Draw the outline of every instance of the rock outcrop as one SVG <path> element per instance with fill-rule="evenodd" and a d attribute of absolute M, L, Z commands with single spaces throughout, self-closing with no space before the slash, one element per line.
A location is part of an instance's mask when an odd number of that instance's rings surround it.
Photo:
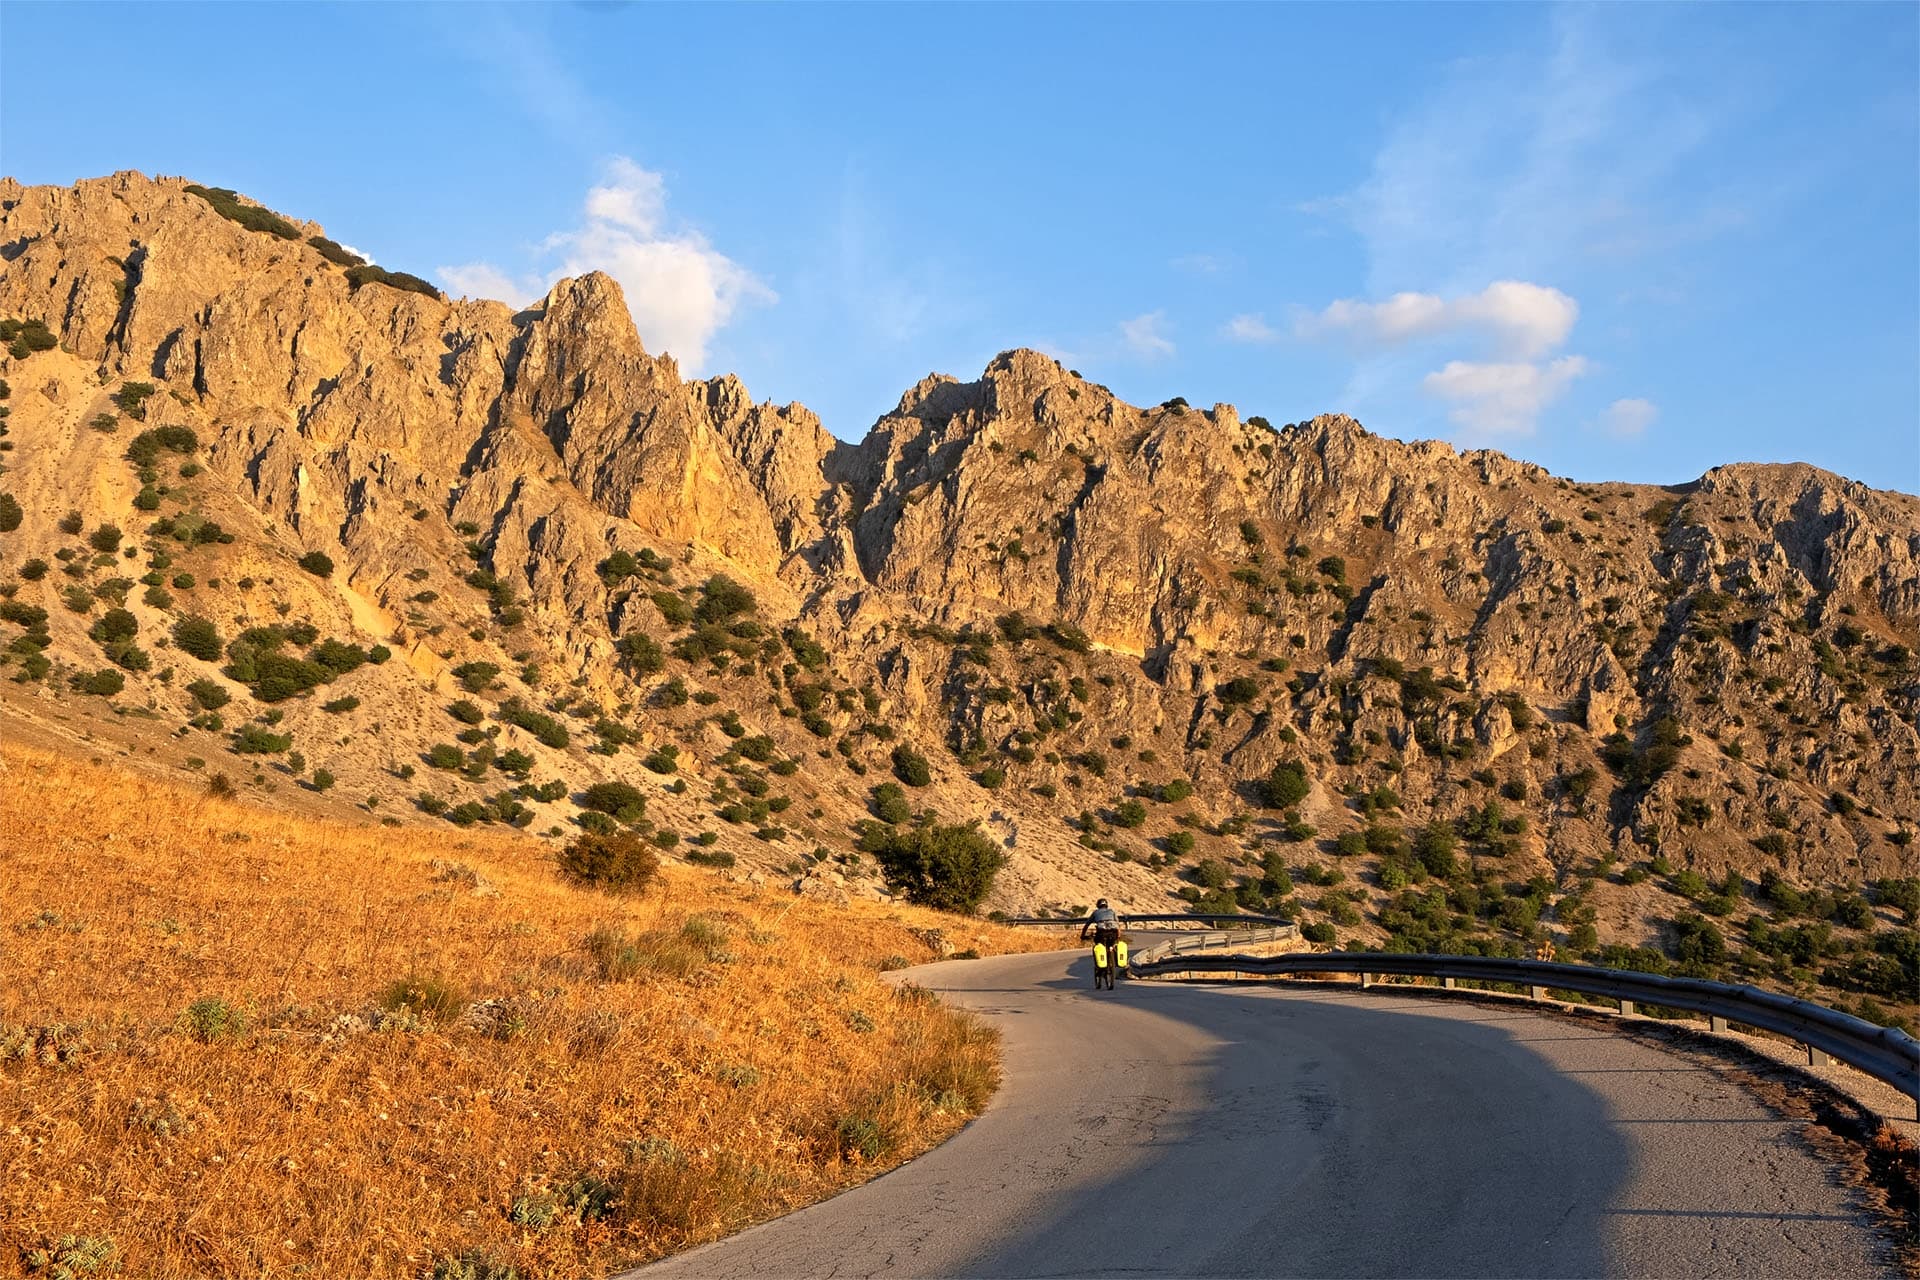
<path fill-rule="evenodd" d="M 363 675 L 364 789 L 456 729 L 441 709 L 460 669 L 496 671 L 468 688 L 499 706 L 543 704 L 605 749 L 538 757 L 565 780 L 629 774 L 662 787 L 674 775 L 621 762 L 675 745 L 697 787 L 659 794 L 654 809 L 692 830 L 737 804 L 764 835 L 720 846 L 771 866 L 797 845 L 843 849 L 902 742 L 932 760 L 927 801 L 950 819 L 992 809 L 1026 905 L 1083 903 L 1091 880 L 1138 906 L 1161 899 L 1199 858 L 1257 868 L 1268 851 L 1332 858 L 1339 834 L 1468 819 L 1483 852 L 1573 883 L 1617 863 L 1656 856 L 1715 875 L 1773 870 L 1827 885 L 1914 873 L 1920 802 L 1920 502 L 1803 466 L 1724 465 L 1688 486 L 1578 485 L 1502 455 L 1385 439 L 1336 414 L 1278 427 L 1224 405 L 1135 407 L 1036 351 L 1004 352 L 973 382 L 930 375 L 855 444 L 836 443 L 805 407 L 754 401 L 736 377 L 687 382 L 670 358 L 648 354 L 615 282 L 596 274 L 560 282 L 529 311 L 448 299 L 355 272 L 313 226 L 288 220 L 288 237 L 242 226 L 183 181 L 124 173 L 59 189 L 0 182 L 0 317 L 44 320 L 62 348 L 5 358 L 14 443 L 0 487 L 22 505 L 21 528 L 0 533 L 0 578 L 21 606 L 48 607 L 49 687 L 103 659 L 90 630 L 118 588 L 61 517 L 121 525 L 145 554 L 201 564 L 191 588 L 160 567 L 126 603 L 145 636 L 163 636 L 190 609 L 228 634 L 289 617 L 386 645 L 406 660 Z M 737 791 L 741 741 L 765 737 L 796 780 L 781 822 Z M 128 676 L 156 714 L 186 720 L 193 677 L 249 688 L 183 657 Z M 194 476 L 121 460 L 132 433 L 172 425 L 195 433 Z M 1261 809 L 1259 781 L 1283 761 L 1306 766 L 1311 795 L 1288 813 Z M 301 702 L 285 718 L 316 759 L 342 724 Z M 202 545 L 151 532 L 155 516 L 216 521 L 231 539 Z M 754 609 L 694 616 L 715 574 L 746 586 Z M 63 611 L 53 578 L 21 572 L 60 553 L 87 605 Z M 1126 825 L 1123 804 L 1188 786 L 1149 827 Z M 88 429 L 141 385 L 154 389 L 114 432 Z M 509 719 L 486 746 L 550 750 Z M 498 792 L 483 761 L 455 794 Z M 293 563 L 317 550 L 335 567 L 318 578 Z"/>

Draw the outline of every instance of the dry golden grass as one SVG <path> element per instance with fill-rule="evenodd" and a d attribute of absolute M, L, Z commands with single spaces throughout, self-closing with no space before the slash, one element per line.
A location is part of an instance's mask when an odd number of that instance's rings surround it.
<path fill-rule="evenodd" d="M 533 1276 L 584 1276 L 686 1247 L 830 1194 L 945 1138 L 984 1103 L 997 1080 L 994 1037 L 981 1026 L 877 977 L 890 958 L 933 958 L 915 929 L 943 928 L 958 947 L 1025 951 L 1058 941 L 902 906 L 823 906 L 669 867 L 645 896 L 622 900 L 568 886 L 532 840 L 317 822 L 256 810 L 29 749 L 5 748 L 0 776 L 0 1275 L 65 1237 L 109 1238 L 126 1274 L 427 1276 L 463 1253 Z"/>

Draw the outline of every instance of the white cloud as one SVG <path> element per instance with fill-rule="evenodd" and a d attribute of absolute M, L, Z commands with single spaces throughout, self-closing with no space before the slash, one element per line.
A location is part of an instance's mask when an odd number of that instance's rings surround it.
<path fill-rule="evenodd" d="M 1157 310 L 1122 322 L 1120 328 L 1123 341 L 1128 351 L 1138 358 L 1145 360 L 1155 360 L 1172 356 L 1177 348 L 1161 331 L 1165 323 L 1165 310 Z"/>
<path fill-rule="evenodd" d="M 583 204 L 584 222 L 579 228 L 550 235 L 540 246 L 540 257 L 562 256 L 557 266 L 517 276 L 486 261 L 438 269 L 441 278 L 462 292 L 524 303 L 561 278 L 598 270 L 612 276 L 621 286 L 641 340 L 650 351 L 671 353 L 689 374 L 701 371 L 710 340 L 742 306 L 774 303 L 778 296 L 753 273 L 714 249 L 698 229 L 672 226 L 667 217 L 664 178 L 620 155 L 606 164 L 601 181 L 589 190 Z"/>
<path fill-rule="evenodd" d="M 1602 415 L 1601 426 L 1604 431 L 1617 438 L 1628 439 L 1637 438 L 1658 419 L 1659 409 L 1654 403 L 1643 398 L 1625 398 L 1614 401 Z"/>
<path fill-rule="evenodd" d="M 1279 340 L 1282 334 L 1266 322 L 1263 316 L 1257 313 L 1245 313 L 1233 317 L 1222 329 L 1222 335 L 1232 341 L 1247 343 L 1267 343 Z"/>
<path fill-rule="evenodd" d="M 1530 435 L 1541 412 L 1561 397 L 1574 380 L 1587 372 L 1588 363 L 1582 356 L 1564 356 L 1544 365 L 1526 362 L 1499 363 L 1449 362 L 1440 370 L 1426 375 L 1421 386 L 1428 395 L 1453 404 L 1448 415 L 1451 421 L 1470 432 L 1487 435 Z"/>
<path fill-rule="evenodd" d="M 1447 299 L 1431 293 L 1401 292 L 1379 303 L 1348 299 L 1334 301 L 1321 312 L 1298 316 L 1294 331 L 1303 338 L 1343 332 L 1364 343 L 1386 346 L 1423 338 L 1474 332 L 1489 339 L 1501 355 L 1532 359 L 1564 344 L 1580 314 L 1576 300 L 1558 289 L 1517 280 L 1499 280 L 1478 292 Z"/>

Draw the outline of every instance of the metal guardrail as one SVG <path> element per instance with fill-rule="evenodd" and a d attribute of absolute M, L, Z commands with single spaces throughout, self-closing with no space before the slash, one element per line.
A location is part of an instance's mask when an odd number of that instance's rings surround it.
<path fill-rule="evenodd" d="M 1152 964 L 1173 955 L 1295 938 L 1299 936 L 1297 925 L 1285 924 L 1271 927 L 1228 933 L 1209 931 L 1171 939 L 1134 953 L 1130 964 Z"/>
<path fill-rule="evenodd" d="M 1881 1026 L 1809 1001 L 1748 986 L 1541 961 L 1486 957 L 1332 952 L 1259 957 L 1242 956 L 1136 957 L 1131 968 L 1135 978 L 1161 977 L 1182 972 L 1270 974 L 1329 972 L 1359 974 L 1364 986 L 1373 974 L 1518 984 L 1527 988 L 1532 999 L 1546 1000 L 1549 987 L 1614 998 L 1623 1013 L 1631 1013 L 1638 1002 L 1706 1014 L 1714 1031 L 1726 1031 L 1733 1022 L 1783 1035 L 1805 1045 L 1813 1062 L 1825 1054 L 1897 1088 L 1920 1104 L 1920 1042 L 1896 1029 Z"/>
<path fill-rule="evenodd" d="M 1256 915 L 1166 914 L 1123 914 L 1118 917 L 1122 924 L 1148 924 L 1159 923 L 1202 924 L 1212 928 L 1222 925 L 1271 926 L 1288 925 L 1292 923 L 1284 918 Z M 996 923 L 1019 926 L 1071 926 L 1090 923 L 1091 916 L 1079 917 L 1011 917 L 1000 919 Z"/>

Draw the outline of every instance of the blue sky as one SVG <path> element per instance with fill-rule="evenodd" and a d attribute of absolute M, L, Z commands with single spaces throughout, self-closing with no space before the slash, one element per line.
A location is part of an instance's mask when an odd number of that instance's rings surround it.
<path fill-rule="evenodd" d="M 855 438 L 927 371 L 973 376 L 999 349 L 1036 345 L 1134 401 L 1228 402 L 1278 423 L 1343 410 L 1385 435 L 1494 446 L 1583 480 L 1683 481 L 1724 460 L 1809 461 L 1883 487 L 1920 491 L 1920 14 L 1909 4 L 1179 6 L 65 5 L 10 3 L 0 10 L 0 169 L 25 181 L 63 183 L 128 167 L 234 187 L 378 258 L 461 291 L 528 300 L 558 274 L 600 266 L 622 279 L 648 349 L 673 351 L 688 373 L 739 372 L 757 397 L 806 402 L 838 436 Z"/>

